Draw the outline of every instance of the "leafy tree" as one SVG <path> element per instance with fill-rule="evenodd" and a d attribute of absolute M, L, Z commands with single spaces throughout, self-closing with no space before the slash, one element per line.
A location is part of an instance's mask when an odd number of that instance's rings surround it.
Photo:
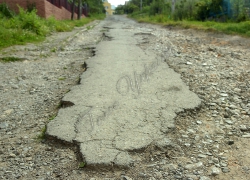
<path fill-rule="evenodd" d="M 120 6 L 116 7 L 115 12 L 117 14 L 124 14 L 124 7 L 126 6 L 122 5 L 118 5 Z"/>
<path fill-rule="evenodd" d="M 71 16 L 71 20 L 75 19 L 74 18 L 75 7 L 76 1 L 76 0 L 73 0 L 72 2 L 73 6 L 72 4 Z"/>
<path fill-rule="evenodd" d="M 209 17 L 210 7 L 210 2 L 207 0 L 203 0 L 198 2 L 197 2 L 195 6 L 197 7 L 197 11 L 195 19 L 203 21 Z"/>
<path fill-rule="evenodd" d="M 131 0 L 125 5 L 117 7 L 116 11 L 118 14 L 129 13 L 127 14 L 134 13 L 134 15 L 143 14 L 147 14 L 153 16 L 158 14 L 166 16 L 171 17 L 175 20 L 189 19 L 190 20 L 197 19 L 195 20 L 203 21 L 216 18 L 216 20 L 221 20 L 221 18 L 228 18 L 224 15 L 228 12 L 228 17 L 232 17 L 229 15 L 232 11 L 234 20 L 238 21 L 243 21 L 249 18 L 248 13 L 249 15 L 250 7 L 246 8 L 246 4 L 248 1 L 250 6 L 250 0 L 143 0 L 143 7 L 141 12 L 140 10 L 140 4 L 141 0 Z M 171 6 L 172 5 L 174 10 L 171 10 Z"/>
<path fill-rule="evenodd" d="M 233 14 L 233 18 L 238 22 L 247 20 L 247 16 L 245 6 L 245 1 L 243 0 L 231 0 Z"/>
<path fill-rule="evenodd" d="M 210 5 L 210 11 L 215 14 L 220 14 L 222 12 L 222 8 L 223 0 L 212 0 L 212 1 Z"/>
<path fill-rule="evenodd" d="M 82 18 L 81 17 L 82 12 L 82 8 L 83 4 L 86 4 L 88 8 L 89 13 L 96 14 L 104 13 L 105 11 L 105 9 L 104 9 L 102 0 L 69 0 L 67 1 L 73 5 L 72 7 L 71 14 L 72 12 L 71 19 L 73 20 L 75 10 L 75 6 L 78 6 L 78 19 Z"/>

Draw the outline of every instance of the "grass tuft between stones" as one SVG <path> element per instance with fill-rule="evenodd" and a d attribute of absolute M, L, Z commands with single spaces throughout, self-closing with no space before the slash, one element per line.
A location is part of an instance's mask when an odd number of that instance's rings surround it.
<path fill-rule="evenodd" d="M 45 139 L 45 134 L 47 129 L 46 126 L 44 126 L 41 131 L 41 132 L 37 137 L 37 139 L 41 141 Z"/>
<path fill-rule="evenodd" d="M 79 164 L 79 168 L 84 168 L 86 164 L 84 163 L 86 162 L 82 162 Z"/>
<path fill-rule="evenodd" d="M 11 57 L 4 57 L 0 58 L 0 60 L 2 60 L 4 62 L 13 62 L 23 60 L 21 58 L 15 57 L 9 56 Z"/>

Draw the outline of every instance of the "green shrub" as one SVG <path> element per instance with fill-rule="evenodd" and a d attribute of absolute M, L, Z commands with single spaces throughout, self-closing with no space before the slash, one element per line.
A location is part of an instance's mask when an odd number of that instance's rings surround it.
<path fill-rule="evenodd" d="M 70 31 L 76 26 L 80 27 L 96 19 L 104 19 L 106 15 L 102 14 L 92 14 L 90 18 L 83 18 L 80 20 L 73 20 L 75 21 L 67 20 L 57 20 L 53 17 L 46 19 L 39 17 L 36 13 L 36 9 L 31 10 L 30 12 L 19 7 L 20 14 L 11 16 L 2 15 L 4 14 L 0 10 L 0 49 L 13 45 L 20 44 L 24 44 L 27 42 L 36 42 L 44 40 L 46 36 L 52 32 L 61 32 Z M 6 9 L 5 5 L 0 4 L 1 10 Z"/>
<path fill-rule="evenodd" d="M 21 59 L 16 57 L 10 56 L 12 57 L 4 57 L 0 58 L 0 60 L 4 61 L 5 62 L 9 62 L 20 61 Z"/>
<path fill-rule="evenodd" d="M 18 17 L 21 22 L 21 25 L 22 29 L 26 29 L 31 31 L 37 34 L 37 35 L 41 35 L 44 36 L 49 32 L 49 28 L 45 25 L 45 21 L 40 18 L 36 13 L 36 10 L 34 10 L 30 12 L 26 11 L 23 9 L 19 7 L 19 13 Z"/>
<path fill-rule="evenodd" d="M 2 17 L 12 18 L 14 16 L 14 12 L 10 10 L 7 4 L 5 3 L 1 3 L 0 6 L 0 13 Z"/>

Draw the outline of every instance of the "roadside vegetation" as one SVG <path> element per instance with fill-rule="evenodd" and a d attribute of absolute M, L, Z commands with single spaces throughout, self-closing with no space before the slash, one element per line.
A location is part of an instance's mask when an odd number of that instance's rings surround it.
<path fill-rule="evenodd" d="M 121 5 L 116 8 L 116 14 L 128 14 L 128 16 L 137 20 L 140 22 L 145 22 L 154 23 L 172 26 L 180 26 L 186 28 L 203 29 L 201 30 L 217 31 L 229 34 L 237 34 L 250 37 L 250 0 L 182 0 L 178 1 L 174 0 L 142 0 L 142 5 L 140 0 L 132 0 L 125 5 Z"/>
<path fill-rule="evenodd" d="M 53 17 L 46 19 L 39 17 L 36 12 L 37 12 L 35 8 L 31 9 L 24 10 L 23 8 L 19 7 L 19 14 L 16 14 L 8 8 L 8 6 L 3 2 L 0 6 L 0 49 L 10 46 L 15 45 L 19 45 L 24 44 L 28 42 L 39 42 L 45 39 L 45 37 L 49 35 L 54 32 L 59 32 L 72 31 L 74 27 L 79 27 L 84 25 L 94 20 L 98 19 L 102 19 L 106 16 L 103 14 L 90 14 L 90 16 L 86 18 L 82 18 L 79 20 L 57 20 Z"/>

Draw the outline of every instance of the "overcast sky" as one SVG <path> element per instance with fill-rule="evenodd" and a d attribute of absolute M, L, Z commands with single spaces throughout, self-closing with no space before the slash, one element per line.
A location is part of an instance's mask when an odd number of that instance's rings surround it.
<path fill-rule="evenodd" d="M 121 4 L 124 5 L 125 4 L 125 0 L 108 0 L 108 1 L 111 5 L 115 5 L 116 7 Z M 127 1 L 128 1 L 129 0 L 127 0 Z"/>

